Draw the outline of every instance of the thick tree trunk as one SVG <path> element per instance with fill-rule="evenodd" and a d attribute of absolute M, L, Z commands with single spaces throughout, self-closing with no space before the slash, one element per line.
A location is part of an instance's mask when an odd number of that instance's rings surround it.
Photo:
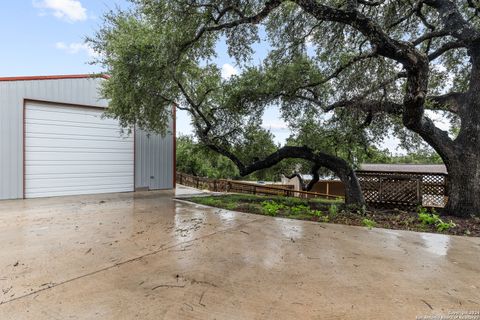
<path fill-rule="evenodd" d="M 361 188 L 360 184 L 353 169 L 348 171 L 345 175 L 340 176 L 341 181 L 345 184 L 345 204 L 365 205 L 365 200 Z"/>
<path fill-rule="evenodd" d="M 472 66 L 470 77 L 469 91 L 459 101 L 459 107 L 458 114 L 461 120 L 460 132 L 454 141 L 455 147 L 453 155 L 445 161 L 448 172 L 448 195 L 449 199 L 444 212 L 454 215 L 466 217 L 472 215 L 480 216 L 480 44 L 478 41 L 469 48 L 469 52 L 471 56 Z"/>
<path fill-rule="evenodd" d="M 447 188 L 448 200 L 445 210 L 446 213 L 457 216 L 466 217 L 473 215 L 480 216 L 480 150 L 478 150 L 479 155 L 467 155 L 461 159 L 452 162 L 447 166 L 448 172 Z"/>

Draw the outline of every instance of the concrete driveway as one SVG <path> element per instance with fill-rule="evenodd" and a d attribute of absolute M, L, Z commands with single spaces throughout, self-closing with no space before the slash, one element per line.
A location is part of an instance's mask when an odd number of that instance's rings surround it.
<path fill-rule="evenodd" d="M 215 209 L 173 200 L 169 192 L 144 192 L 133 194 L 116 194 L 0 202 L 0 319 L 360 319 L 413 319 L 421 315 L 446 314 L 450 311 L 480 311 L 480 239 L 352 227 L 273 218 Z"/>

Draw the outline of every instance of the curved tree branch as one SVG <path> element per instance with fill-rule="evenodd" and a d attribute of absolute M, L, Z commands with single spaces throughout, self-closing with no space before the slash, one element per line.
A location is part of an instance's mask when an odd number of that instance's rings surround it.
<path fill-rule="evenodd" d="M 318 168 L 324 167 L 335 173 L 346 186 L 346 203 L 352 203 L 363 204 L 364 200 L 358 180 L 352 167 L 344 159 L 322 152 L 316 152 L 305 146 L 284 146 L 263 159 L 255 161 L 248 165 L 244 165 L 240 159 L 228 150 L 214 144 L 208 143 L 208 141 L 204 141 L 207 147 L 218 153 L 222 154 L 234 162 L 238 167 L 241 176 L 245 176 L 254 172 L 271 167 L 286 159 L 302 159 L 313 162 L 316 175 L 318 175 Z"/>
<path fill-rule="evenodd" d="M 422 0 L 425 4 L 435 9 L 439 14 L 442 21 L 444 25 L 444 29 L 449 31 L 450 35 L 458 39 L 467 43 L 472 43 L 478 41 L 480 38 L 480 32 L 473 27 L 472 24 L 465 20 L 462 15 L 459 11 L 457 5 L 450 0 Z"/>
<path fill-rule="evenodd" d="M 442 110 L 451 112 L 455 114 L 459 114 L 466 98 L 466 94 L 461 92 L 453 92 L 442 95 L 434 96 L 430 96 L 426 99 L 433 104 L 427 109 L 438 110 Z"/>
<path fill-rule="evenodd" d="M 321 167 L 316 164 L 315 163 L 311 170 L 312 179 L 309 182 L 305 187 L 306 192 L 307 191 L 311 191 L 317 182 L 320 180 L 319 171 Z"/>

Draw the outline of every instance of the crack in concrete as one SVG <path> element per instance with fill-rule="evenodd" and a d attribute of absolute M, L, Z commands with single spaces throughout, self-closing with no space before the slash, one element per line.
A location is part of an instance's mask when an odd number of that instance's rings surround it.
<path fill-rule="evenodd" d="M 212 233 L 190 240 L 186 241 L 173 245 L 164 247 L 160 249 L 147 253 L 143 255 L 120 262 L 114 264 L 79 276 L 56 283 L 54 285 L 33 291 L 24 295 L 15 297 L 15 298 L 1 302 L 0 303 L 0 307 L 9 303 L 11 303 L 40 293 L 72 282 L 77 280 L 101 273 L 102 272 L 130 263 L 138 261 L 147 257 L 153 256 L 176 247 L 191 243 L 200 240 L 216 235 L 216 234 L 234 231 L 247 225 L 256 222 L 265 220 L 265 218 L 260 218 L 251 221 L 240 224 L 234 227 L 216 231 Z"/>

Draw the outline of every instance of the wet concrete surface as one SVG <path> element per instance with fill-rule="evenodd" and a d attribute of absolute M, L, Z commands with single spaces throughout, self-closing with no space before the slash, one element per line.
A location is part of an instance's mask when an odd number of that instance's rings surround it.
<path fill-rule="evenodd" d="M 0 201 L 0 319 L 414 319 L 419 315 L 444 314 L 451 310 L 480 310 L 480 239 L 334 225 L 259 216 L 206 207 L 172 199 L 173 192 L 141 192 L 120 194 L 9 201 Z M 194 194 L 194 189 L 176 189 L 179 194 Z"/>

